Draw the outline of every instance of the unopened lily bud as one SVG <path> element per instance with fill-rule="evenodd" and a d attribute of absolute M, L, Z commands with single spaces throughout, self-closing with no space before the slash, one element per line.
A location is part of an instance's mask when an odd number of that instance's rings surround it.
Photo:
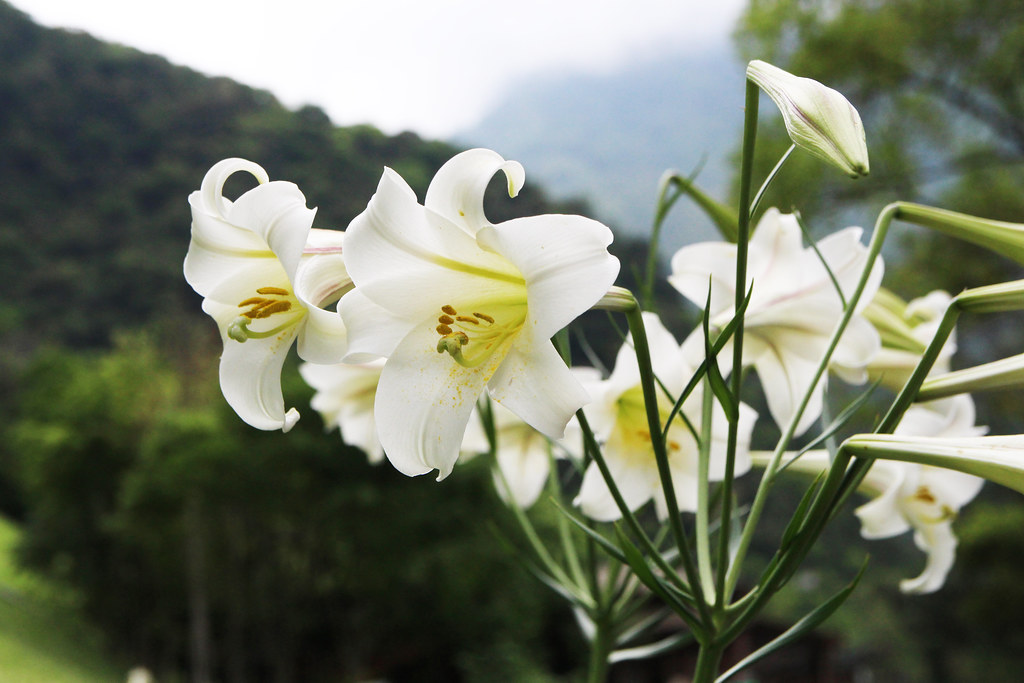
<path fill-rule="evenodd" d="M 796 76 L 763 61 L 753 60 L 748 64 L 747 78 L 767 93 L 780 109 L 789 135 L 795 145 L 839 168 L 853 178 L 866 175 L 870 172 L 864 129 L 858 112 L 842 94 L 812 79 Z"/>

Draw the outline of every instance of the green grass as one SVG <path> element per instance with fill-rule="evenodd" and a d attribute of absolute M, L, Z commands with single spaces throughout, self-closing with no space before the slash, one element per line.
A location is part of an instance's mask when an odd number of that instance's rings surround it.
<path fill-rule="evenodd" d="M 0 683 L 122 683 L 126 677 L 126 668 L 113 663 L 103 654 L 101 636 L 86 624 L 74 604 L 73 596 L 37 576 L 19 569 L 13 561 L 13 550 L 19 538 L 18 527 L 0 517 Z"/>

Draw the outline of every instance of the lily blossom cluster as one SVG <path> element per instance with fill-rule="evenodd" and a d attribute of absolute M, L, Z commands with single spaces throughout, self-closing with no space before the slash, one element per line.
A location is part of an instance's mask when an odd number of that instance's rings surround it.
<path fill-rule="evenodd" d="M 242 420 L 259 429 L 289 431 L 300 416 L 282 397 L 281 371 L 293 345 L 322 422 L 377 463 L 386 459 L 399 473 L 447 478 L 460 463 L 488 457 L 495 489 L 516 516 L 537 556 L 530 568 L 572 603 L 595 652 L 592 665 L 655 652 L 665 644 L 628 648 L 625 642 L 651 625 L 625 625 L 653 595 L 683 619 L 703 651 L 694 680 L 712 681 L 724 646 L 790 578 L 841 505 L 857 490 L 870 498 L 855 509 L 865 539 L 912 533 L 927 558 L 922 574 L 899 585 L 907 593 L 939 590 L 953 567 L 957 542 L 952 523 L 988 478 L 1024 492 L 1024 436 L 984 436 L 969 391 L 1024 383 L 1021 358 L 951 373 L 957 315 L 1024 309 L 1024 281 L 969 289 L 954 297 L 939 291 L 907 302 L 883 287 L 882 240 L 897 218 L 1018 256 L 1023 228 L 899 202 L 884 209 L 867 244 L 862 229 L 850 226 L 812 242 L 799 214 L 758 208 L 759 197 L 794 149 L 801 149 L 852 176 L 868 174 L 867 148 L 861 118 L 843 95 L 818 83 L 755 60 L 748 69 L 747 126 L 757 126 L 758 87 L 780 108 L 793 144 L 751 202 L 752 150 L 744 148 L 739 209 L 733 214 L 686 183 L 684 190 L 708 211 L 726 239 L 687 245 L 671 256 L 671 301 L 653 299 L 656 247 L 647 265 L 651 283 L 639 297 L 615 284 L 620 268 L 608 226 L 581 215 L 544 214 L 491 223 L 484 210 L 484 190 L 498 177 L 514 199 L 526 182 L 523 166 L 485 148 L 458 153 L 438 170 L 421 201 L 400 174 L 385 168 L 374 193 L 344 231 L 312 228 L 316 213 L 295 184 L 272 180 L 256 162 L 230 158 L 214 165 L 190 197 L 193 233 L 183 271 L 221 333 L 220 385 L 226 399 Z M 752 592 L 737 598 L 738 583 L 768 498 L 779 477 L 803 472 L 817 477 L 793 510 L 782 542 Z M 585 338 L 590 367 L 572 363 L 575 346 L 563 331 L 594 308 L 625 315 L 628 331 L 613 327 L 601 350 L 614 357 L 610 372 Z M 524 512 L 546 496 L 564 511 L 560 551 L 550 553 Z M 235 174 L 249 175 L 255 185 L 232 201 L 224 196 L 225 182 Z M 574 534 L 608 553 L 604 563 L 579 557 Z M 838 407 L 833 377 L 858 388 L 859 398 Z M 831 600 L 797 627 L 809 628 L 835 608 Z M 733 482 L 758 476 L 748 502 Z M 663 217 L 675 200 L 662 191 L 655 216 Z M 665 321 L 687 320 L 690 329 L 670 330 Z M 888 412 L 872 404 L 890 395 Z M 765 405 L 765 427 L 752 405 Z M 849 433 L 868 421 L 870 433 Z"/>

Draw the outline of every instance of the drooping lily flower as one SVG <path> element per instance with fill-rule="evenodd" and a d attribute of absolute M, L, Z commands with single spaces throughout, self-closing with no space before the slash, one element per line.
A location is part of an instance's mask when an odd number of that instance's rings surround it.
<path fill-rule="evenodd" d="M 912 462 L 889 460 L 875 460 L 861 488 L 877 497 L 855 510 L 862 524 L 861 533 L 867 539 L 892 537 L 913 529 L 915 544 L 928 555 L 925 569 L 917 578 L 900 581 L 900 590 L 909 593 L 929 593 L 941 588 L 954 562 L 957 541 L 951 526 L 961 508 L 978 494 L 984 482 L 982 478 L 949 469 Z M 894 434 L 898 438 L 928 437 L 932 441 L 979 437 L 986 429 L 975 425 L 974 403 L 968 394 L 914 406 L 907 412 Z"/>
<path fill-rule="evenodd" d="M 515 197 L 525 178 L 522 166 L 489 150 L 477 149 L 457 155 L 440 169 L 430 184 L 423 206 L 398 174 L 387 168 L 366 210 L 352 221 L 346 234 L 346 263 L 356 287 L 339 305 L 349 336 L 349 362 L 387 356 L 375 403 L 378 431 L 387 457 L 403 474 L 418 475 L 437 469 L 441 479 L 449 474 L 458 457 L 459 447 L 476 400 L 483 391 L 544 434 L 558 439 L 571 415 L 589 399 L 548 339 L 603 297 L 618 273 L 618 261 L 607 253 L 612 234 L 606 226 L 581 216 L 547 215 L 516 219 L 492 226 L 483 213 L 483 193 L 492 176 L 500 170 L 506 176 L 510 196 Z"/>
<path fill-rule="evenodd" d="M 311 401 L 311 407 L 320 413 L 327 430 L 338 427 L 344 442 L 362 449 L 372 464 L 380 463 L 384 459 L 383 449 L 378 438 L 373 409 L 379 378 L 384 365 L 384 358 L 365 363 L 322 365 L 304 362 L 299 368 L 301 376 L 316 392 Z"/>
<path fill-rule="evenodd" d="M 795 217 L 770 209 L 763 215 L 749 243 L 747 281 L 753 292 L 745 315 L 744 364 L 753 367 L 759 375 L 772 416 L 780 426 L 788 423 L 811 384 L 832 335 L 844 312 L 844 301 L 854 290 L 867 261 L 867 249 L 860 243 L 861 229 L 848 227 L 817 242 L 817 251 L 802 244 L 801 231 Z M 673 256 L 670 283 L 687 298 L 702 308 L 707 301 L 710 285 L 710 322 L 713 328 L 723 328 L 734 316 L 737 245 L 724 242 L 707 242 L 684 247 Z M 832 358 L 834 367 L 846 381 L 863 382 L 868 378 L 865 369 L 880 347 L 878 331 L 857 313 L 851 319 Z M 822 383 L 817 384 L 797 425 L 797 434 L 803 433 L 822 412 Z M 869 281 L 855 310 L 859 312 L 873 297 L 882 277 L 882 263 L 880 258 L 873 265 Z M 724 351 L 719 359 L 729 359 L 730 352 Z M 836 282 L 843 293 L 842 299 L 836 288 Z"/>
<path fill-rule="evenodd" d="M 251 161 L 227 158 L 208 170 L 200 189 L 189 196 L 192 213 L 192 238 L 184 264 L 185 279 L 204 298 L 203 310 L 217 321 L 225 348 L 220 362 L 220 384 L 226 400 L 243 420 L 256 428 L 289 430 L 300 417 L 294 408 L 285 411 L 280 382 L 281 367 L 293 342 L 298 339 L 298 354 L 306 360 L 322 363 L 338 362 L 345 351 L 345 331 L 337 315 L 319 307 L 336 301 L 351 285 L 341 253 L 343 232 L 311 229 L 315 210 L 306 208 L 304 196 L 294 184 L 280 181 L 270 182 L 265 170 Z M 259 184 L 233 202 L 223 196 L 224 182 L 235 172 L 248 172 Z"/>
<path fill-rule="evenodd" d="M 635 510 L 653 498 L 659 517 L 667 516 L 667 507 L 652 446 L 638 365 L 631 340 L 627 340 L 618 353 L 614 369 L 608 379 L 587 387 L 595 398 L 584 410 L 599 442 L 603 443 L 603 454 L 616 485 L 629 508 Z M 644 321 L 655 375 L 670 395 L 676 397 L 682 392 L 700 359 L 687 358 L 674 337 L 654 313 L 644 313 Z M 683 511 L 695 511 L 697 502 L 699 446 L 694 435 L 682 419 L 676 417 L 668 430 L 667 443 L 670 470 L 679 509 Z M 587 516 L 599 521 L 612 521 L 622 516 L 597 465 L 592 462 L 586 471 L 575 503 Z M 713 412 L 709 480 L 721 480 L 724 475 L 728 427 L 727 417 L 717 404 Z M 739 421 L 739 445 L 734 473 L 741 475 L 750 469 L 749 440 L 756 417 L 755 411 L 741 403 Z M 702 399 L 699 387 L 683 403 L 682 412 L 694 429 L 700 429 Z M 667 420 L 675 400 L 662 392 L 659 396 L 659 412 L 663 421 Z"/>
<path fill-rule="evenodd" d="M 767 93 L 780 109 L 788 132 L 794 144 L 855 178 L 869 174 L 869 163 L 864 129 L 858 112 L 841 93 L 810 78 L 799 77 L 761 60 L 753 60 L 748 64 L 747 78 Z"/>

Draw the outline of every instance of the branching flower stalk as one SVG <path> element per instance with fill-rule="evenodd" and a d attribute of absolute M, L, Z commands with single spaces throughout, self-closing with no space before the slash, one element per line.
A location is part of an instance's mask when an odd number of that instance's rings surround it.
<path fill-rule="evenodd" d="M 526 568 L 573 607 L 590 650 L 587 681 L 601 683 L 616 661 L 653 656 L 692 640 L 697 648 L 694 682 L 722 681 L 819 625 L 847 599 L 863 572 L 776 638 L 720 677 L 722 656 L 794 574 L 855 491 L 877 496 L 856 510 L 865 538 L 880 538 L 910 530 L 928 557 L 924 573 L 900 585 L 905 592 L 929 592 L 941 586 L 954 559 L 953 517 L 987 479 L 1024 492 L 1024 435 L 989 436 L 977 425 L 969 392 L 1024 385 L 1024 354 L 949 373 L 959 315 L 1024 310 L 1024 281 L 973 287 L 954 297 L 940 291 L 909 303 L 880 289 L 882 245 L 894 220 L 944 232 L 1024 262 L 1024 226 L 899 201 L 882 209 L 866 248 L 857 227 L 814 241 L 798 216 L 759 205 L 792 154 L 809 153 L 851 176 L 865 175 L 869 167 L 863 128 L 855 108 L 837 91 L 756 60 L 748 67 L 739 190 L 735 212 L 697 189 L 694 178 L 667 171 L 659 184 L 649 250 L 638 294 L 614 285 L 620 263 L 607 251 L 613 235 L 606 226 L 583 216 L 541 215 L 492 224 L 483 209 L 484 190 L 497 175 L 514 198 L 525 181 L 523 166 L 484 148 L 459 153 L 437 172 L 422 203 L 397 172 L 385 168 L 376 192 L 345 232 L 312 228 L 315 212 L 293 184 L 274 180 L 254 162 L 230 158 L 214 166 L 191 198 L 194 229 L 184 272 L 222 333 L 222 392 L 241 419 L 260 429 L 290 430 L 299 413 L 286 408 L 279 376 L 292 344 L 303 361 L 300 374 L 317 390 L 312 405 L 346 440 L 410 477 L 435 471 L 441 480 L 475 457 L 484 460 L 520 541 L 505 541 Z M 686 195 L 706 212 L 725 240 L 688 245 L 674 254 L 669 284 L 703 311 L 699 324 L 681 344 L 657 314 L 654 292 L 659 234 L 672 207 Z M 753 585 L 739 593 L 773 488 L 784 471 L 814 476 Z M 611 373 L 583 340 L 594 367 L 574 366 L 568 328 L 577 317 L 592 309 L 606 310 L 621 345 Z M 755 192 L 753 169 L 761 89 L 779 106 L 793 143 Z M 780 436 L 756 451 L 762 473 L 750 502 L 739 497 L 736 482 L 751 466 L 755 411 L 743 402 L 744 387 L 756 376 Z M 887 411 L 868 434 L 849 434 L 851 419 L 879 389 L 896 392 Z M 826 406 L 825 383 L 830 372 L 851 384 L 873 383 L 845 407 Z M 233 202 L 223 196 L 224 180 L 245 171 L 259 184 Z M 528 507 L 553 504 L 559 513 L 552 536 L 535 524 Z M 653 631 L 672 612 L 686 628 L 666 636 Z M 806 435 L 810 443 L 793 453 L 794 441 Z"/>

